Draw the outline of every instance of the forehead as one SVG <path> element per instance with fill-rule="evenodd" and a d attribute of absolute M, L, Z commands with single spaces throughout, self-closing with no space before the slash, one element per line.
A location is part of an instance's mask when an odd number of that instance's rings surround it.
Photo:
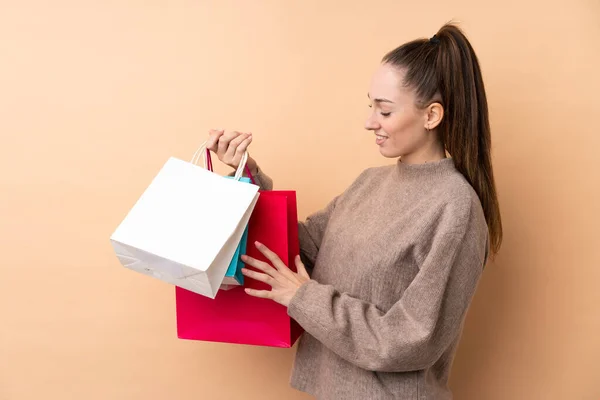
<path fill-rule="evenodd" d="M 375 71 L 372 77 L 369 90 L 369 95 L 371 99 L 380 98 L 385 98 L 397 102 L 404 100 L 408 97 L 411 97 L 411 91 L 403 85 L 404 72 L 403 71 L 388 64 L 381 64 Z"/>

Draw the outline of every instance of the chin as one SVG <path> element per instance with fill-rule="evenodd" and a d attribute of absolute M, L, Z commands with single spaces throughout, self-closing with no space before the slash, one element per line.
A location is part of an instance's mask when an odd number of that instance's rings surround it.
<path fill-rule="evenodd" d="M 381 155 L 387 158 L 398 158 L 403 156 L 404 152 L 398 149 L 391 149 L 384 147 L 379 147 L 379 152 L 380 150 Z"/>

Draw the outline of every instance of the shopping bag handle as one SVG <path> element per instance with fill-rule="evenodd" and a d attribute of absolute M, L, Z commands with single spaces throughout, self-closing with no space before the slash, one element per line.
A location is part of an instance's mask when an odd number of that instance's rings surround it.
<path fill-rule="evenodd" d="M 251 181 L 251 183 L 256 185 L 256 183 L 250 169 L 246 163 L 246 170 L 247 174 Z"/>
<path fill-rule="evenodd" d="M 204 168 L 210 170 L 208 171 L 213 171 L 212 166 L 212 161 L 210 153 L 210 150 L 206 148 L 207 142 L 203 142 L 193 155 L 191 163 L 197 166 L 201 156 L 204 162 Z M 240 180 L 243 175 L 244 169 L 246 167 L 248 174 L 250 172 L 247 166 L 248 154 L 246 150 L 243 155 L 234 177 L 235 180 Z M 253 183 L 254 183 L 253 175 L 249 175 Z"/>

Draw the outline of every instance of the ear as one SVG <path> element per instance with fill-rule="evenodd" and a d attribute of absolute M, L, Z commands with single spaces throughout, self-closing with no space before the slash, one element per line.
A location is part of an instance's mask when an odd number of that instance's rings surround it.
<path fill-rule="evenodd" d="M 425 111 L 425 129 L 430 131 L 436 128 L 441 122 L 443 118 L 444 114 L 444 109 L 442 105 L 438 102 L 434 102 L 427 107 Z"/>

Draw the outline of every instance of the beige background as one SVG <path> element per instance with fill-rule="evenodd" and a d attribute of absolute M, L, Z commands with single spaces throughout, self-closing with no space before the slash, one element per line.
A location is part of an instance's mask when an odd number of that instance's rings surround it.
<path fill-rule="evenodd" d="M 368 111 L 366 94 L 371 73 L 386 50 L 417 36 L 431 36 L 447 19 L 461 21 L 480 57 L 488 92 L 495 148 L 494 161 L 505 227 L 505 243 L 498 260 L 487 268 L 470 312 L 450 383 L 458 399 L 600 399 L 599 237 L 600 171 L 596 159 L 600 141 L 597 128 L 600 56 L 600 4 L 597 0 L 484 2 L 472 0 L 414 2 L 318 1 L 16 1 L 0 0 L 0 336 L 0 400 L 45 399 L 274 399 L 309 399 L 287 386 L 294 351 L 176 340 L 173 288 L 120 267 L 107 239 L 169 155 L 189 159 L 210 127 L 253 131 L 255 136 L 252 153 L 282 188 L 297 189 L 301 218 L 323 206 L 367 167 L 391 162 L 379 156 L 372 136 L 361 128 Z"/>

